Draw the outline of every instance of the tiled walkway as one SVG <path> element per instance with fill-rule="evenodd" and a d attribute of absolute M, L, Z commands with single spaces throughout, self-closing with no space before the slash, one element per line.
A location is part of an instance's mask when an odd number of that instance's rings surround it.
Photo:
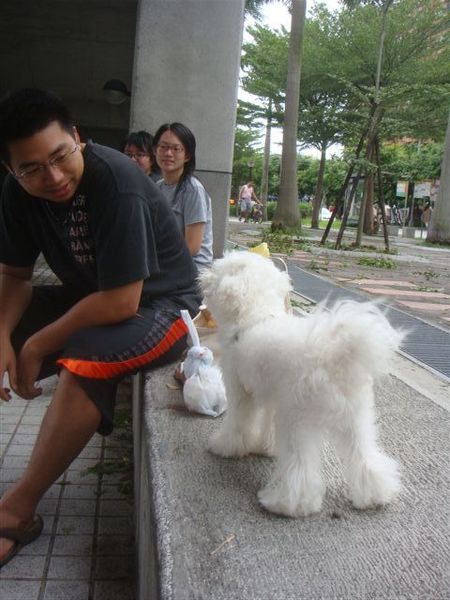
<path fill-rule="evenodd" d="M 131 446 L 124 429 L 118 428 L 108 439 L 96 435 L 70 468 L 49 490 L 39 505 L 38 512 L 44 519 L 44 532 L 37 541 L 25 547 L 0 573 L 0 599 L 5 600 L 133 600 L 134 558 L 132 498 L 120 490 L 124 474 L 118 466 L 125 464 Z M 0 473 L 0 494 L 19 477 L 26 465 L 36 439 L 40 423 L 49 403 L 55 382 L 54 378 L 44 381 L 44 395 L 31 401 L 25 401 L 15 397 L 8 403 L 0 403 L 0 453 L 2 462 Z M 129 390 L 125 384 L 120 390 L 117 409 L 119 414 L 130 409 Z M 94 472 L 87 471 L 94 466 Z"/>
<path fill-rule="evenodd" d="M 402 353 L 409 358 L 430 369 L 450 382 L 450 331 L 434 325 L 416 317 L 388 304 L 383 299 L 380 305 L 388 309 L 387 316 L 392 325 L 409 332 L 400 347 Z M 288 259 L 288 269 L 292 282 L 294 290 L 302 296 L 315 303 L 324 302 L 331 304 L 337 301 L 348 299 L 359 301 L 364 299 L 360 292 L 337 285 L 333 282 L 306 271 Z"/>

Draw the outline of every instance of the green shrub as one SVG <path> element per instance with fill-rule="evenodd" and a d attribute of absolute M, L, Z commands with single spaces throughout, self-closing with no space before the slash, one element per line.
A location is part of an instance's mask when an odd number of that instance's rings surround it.
<path fill-rule="evenodd" d="M 299 209 L 302 219 L 307 218 L 312 216 L 312 203 L 299 203 Z M 269 201 L 267 204 L 267 220 L 272 221 L 277 204 L 277 202 Z"/>
<path fill-rule="evenodd" d="M 397 267 L 397 263 L 393 260 L 389 258 L 379 257 L 374 258 L 370 257 L 361 257 L 357 262 L 358 265 L 362 265 L 372 267 L 390 269 L 394 269 Z"/>
<path fill-rule="evenodd" d="M 312 203 L 299 203 L 299 208 L 301 219 L 311 218 L 312 214 Z M 273 201 L 267 201 L 267 220 L 272 222 L 277 204 L 277 202 Z M 237 205 L 229 205 L 229 216 L 237 216 Z"/>
<path fill-rule="evenodd" d="M 276 206 L 277 206 L 277 202 L 272 201 L 268 201 L 267 204 L 267 219 L 268 221 L 272 221 Z"/>
<path fill-rule="evenodd" d="M 299 208 L 301 216 L 302 219 L 312 217 L 312 212 L 313 206 L 312 208 L 312 203 L 308 203 L 304 202 L 303 203 L 299 203 Z"/>
<path fill-rule="evenodd" d="M 291 234 L 287 234 L 280 231 L 271 232 L 271 229 L 264 229 L 262 237 L 262 242 L 267 242 L 270 252 L 280 253 L 289 255 L 293 253 L 294 248 L 294 244 L 293 239 Z"/>

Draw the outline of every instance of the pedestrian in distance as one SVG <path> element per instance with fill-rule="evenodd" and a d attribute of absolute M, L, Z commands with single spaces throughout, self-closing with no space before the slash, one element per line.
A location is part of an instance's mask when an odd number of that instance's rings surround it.
<path fill-rule="evenodd" d="M 243 185 L 240 189 L 239 196 L 240 210 L 239 221 L 243 220 L 247 223 L 252 211 L 252 201 L 256 202 L 257 204 L 261 204 L 260 200 L 258 199 L 254 190 L 254 185 L 252 181 L 247 182 L 249 183 Z"/>
<path fill-rule="evenodd" d="M 58 372 L 59 376 L 51 402 L 43 420 L 32 456 L 22 476 L 0 499 L 0 566 L 6 564 L 25 545 L 37 538 L 42 530 L 42 520 L 35 512 L 40 499 L 84 448 L 96 431 L 106 436 L 112 431 L 116 389 L 121 378 L 140 369 L 153 367 L 177 359 L 186 346 L 187 328 L 179 315 L 182 308 L 196 315 L 200 302 L 195 283 L 197 271 L 171 211 L 158 189 L 145 174 L 120 152 L 91 142 L 82 143 L 65 105 L 53 93 L 25 88 L 0 99 L 0 157 L 8 172 L 0 199 L 0 399 L 7 402 L 11 399 L 11 389 L 23 398 L 31 401 L 42 393 L 39 380 Z M 41 252 L 61 284 L 52 286 L 32 286 L 33 268 Z"/>
<path fill-rule="evenodd" d="M 431 205 L 430 201 L 426 201 L 423 208 L 421 216 L 423 224 L 424 224 L 425 228 L 428 228 L 433 210 L 431 206 Z"/>

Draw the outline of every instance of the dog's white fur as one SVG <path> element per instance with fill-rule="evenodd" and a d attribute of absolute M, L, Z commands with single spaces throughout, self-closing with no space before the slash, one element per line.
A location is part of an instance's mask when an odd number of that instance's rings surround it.
<path fill-rule="evenodd" d="M 331 441 L 342 461 L 352 504 L 361 509 L 389 503 L 396 495 L 400 487 L 397 463 L 385 454 L 378 444 L 373 403 L 373 378 L 387 372 L 389 363 L 402 338 L 402 334 L 393 329 L 383 314 L 374 303 L 339 302 L 329 311 L 321 306 L 305 318 L 286 313 L 285 299 L 291 288 L 288 275 L 277 270 L 270 260 L 249 252 L 231 252 L 202 273 L 200 280 L 207 304 L 218 323 L 222 366 L 229 407 L 223 425 L 210 441 L 210 451 L 224 457 L 241 457 L 250 453 L 276 455 L 276 463 L 269 482 L 258 494 L 259 501 L 268 511 L 293 517 L 308 515 L 320 511 L 325 491 L 321 470 L 322 445 L 326 438 Z"/>

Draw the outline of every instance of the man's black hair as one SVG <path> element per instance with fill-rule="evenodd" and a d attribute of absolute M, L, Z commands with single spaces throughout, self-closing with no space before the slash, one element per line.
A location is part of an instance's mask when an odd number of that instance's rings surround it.
<path fill-rule="evenodd" d="M 73 124 L 68 109 L 55 93 L 38 89 L 26 88 L 7 93 L 0 101 L 0 158 L 8 163 L 9 158 L 8 145 L 12 142 L 29 137 L 44 129 L 51 123 L 57 121 L 67 131 L 72 135 Z"/>

